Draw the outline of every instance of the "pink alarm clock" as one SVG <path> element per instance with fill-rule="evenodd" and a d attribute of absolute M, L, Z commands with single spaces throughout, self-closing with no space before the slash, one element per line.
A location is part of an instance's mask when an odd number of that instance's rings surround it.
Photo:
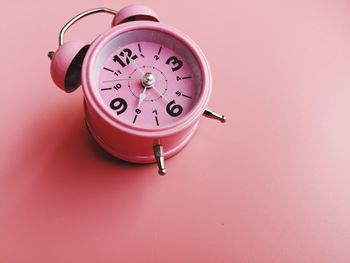
<path fill-rule="evenodd" d="M 178 153 L 189 141 L 195 133 L 201 116 L 203 115 L 225 122 L 227 118 L 207 108 L 212 88 L 210 67 L 200 48 L 186 35 L 173 27 L 160 23 L 158 17 L 154 11 L 146 6 L 136 5 L 130 5 L 118 11 L 106 8 L 95 8 L 82 13 L 73 18 L 61 29 L 59 37 L 59 47 L 56 52 L 50 51 L 48 55 L 51 59 L 51 75 L 53 80 L 58 87 L 67 92 L 72 92 L 81 85 L 85 96 L 84 103 L 87 127 L 93 137 L 101 147 L 114 156 L 123 160 L 136 163 L 149 163 L 156 162 L 161 176 L 166 173 L 164 160 Z M 113 14 L 112 28 L 97 37 L 90 45 L 80 41 L 73 41 L 64 43 L 64 35 L 67 29 L 78 20 L 88 15 L 100 12 Z"/>

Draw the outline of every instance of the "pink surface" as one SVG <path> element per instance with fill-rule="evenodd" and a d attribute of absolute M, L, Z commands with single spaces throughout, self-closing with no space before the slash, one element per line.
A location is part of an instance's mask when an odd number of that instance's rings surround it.
<path fill-rule="evenodd" d="M 1 17 L 1 72 L 0 117 L 2 122 L 0 156 L 0 262 L 289 262 L 350 262 L 350 121 L 350 4 L 346 1 L 279 1 L 275 0 L 219 1 L 143 1 L 155 9 L 162 22 L 173 25 L 191 36 L 204 51 L 212 68 L 214 87 L 210 107 L 229 116 L 229 123 L 223 124 L 204 118 L 197 133 L 186 149 L 167 161 L 168 176 L 157 177 L 154 165 L 130 165 L 114 159 L 103 152 L 90 138 L 84 124 L 81 89 L 73 94 L 67 94 L 56 88 L 50 78 L 47 51 L 57 48 L 57 34 L 64 22 L 81 11 L 97 6 L 105 6 L 117 9 L 131 2 L 125 1 L 86 2 L 61 0 L 58 4 L 47 1 L 3 3 L 5 10 Z M 91 40 L 111 23 L 111 15 L 97 15 L 79 24 L 67 34 L 67 39 Z"/>

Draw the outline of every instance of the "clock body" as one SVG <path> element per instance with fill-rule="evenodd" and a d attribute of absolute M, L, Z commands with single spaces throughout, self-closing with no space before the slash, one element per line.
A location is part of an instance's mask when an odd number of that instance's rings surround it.
<path fill-rule="evenodd" d="M 153 145 L 162 144 L 165 158 L 169 158 L 181 150 L 189 141 L 197 129 L 200 119 L 207 106 L 212 88 L 210 68 L 201 50 L 190 38 L 180 31 L 172 27 L 156 21 L 133 21 L 116 25 L 99 36 L 90 46 L 84 59 L 81 74 L 81 81 L 85 97 L 84 104 L 87 126 L 91 134 L 101 147 L 111 154 L 126 161 L 138 163 L 156 162 L 153 150 Z"/>

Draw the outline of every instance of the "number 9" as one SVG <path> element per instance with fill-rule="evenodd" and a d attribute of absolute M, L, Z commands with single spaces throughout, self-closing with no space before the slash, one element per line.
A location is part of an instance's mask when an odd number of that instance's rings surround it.
<path fill-rule="evenodd" d="M 127 108 L 127 103 L 124 99 L 120 98 L 117 98 L 113 99 L 110 103 L 110 107 L 112 110 L 116 110 L 117 115 L 121 114 L 125 112 Z"/>

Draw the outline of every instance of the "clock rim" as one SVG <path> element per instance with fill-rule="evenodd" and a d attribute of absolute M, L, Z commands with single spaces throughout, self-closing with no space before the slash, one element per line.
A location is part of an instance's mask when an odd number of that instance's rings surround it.
<path fill-rule="evenodd" d="M 190 126 L 195 124 L 202 115 L 209 101 L 212 87 L 210 67 L 202 51 L 193 40 L 184 33 L 173 27 L 162 23 L 150 21 L 133 21 L 113 27 L 102 34 L 94 40 L 89 49 L 84 60 L 82 68 L 82 88 L 87 102 L 98 114 L 105 121 L 114 127 L 127 133 L 143 137 L 154 137 L 169 136 L 184 130 Z M 93 64 L 97 57 L 99 51 L 111 40 L 117 36 L 128 31 L 135 30 L 148 30 L 157 30 L 168 34 L 182 42 L 193 54 L 200 68 L 202 79 L 202 86 L 200 95 L 194 107 L 183 117 L 171 124 L 153 128 L 148 128 L 133 126 L 116 118 L 111 114 L 96 96 L 93 90 L 92 77 L 93 79 Z"/>

